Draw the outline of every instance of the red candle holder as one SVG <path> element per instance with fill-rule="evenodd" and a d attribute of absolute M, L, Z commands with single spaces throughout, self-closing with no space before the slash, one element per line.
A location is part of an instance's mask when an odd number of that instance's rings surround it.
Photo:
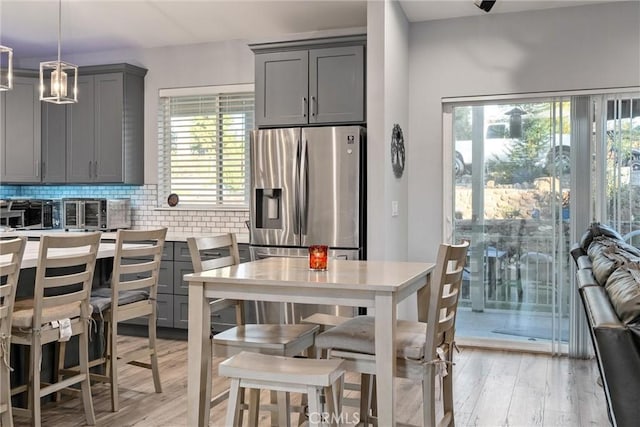
<path fill-rule="evenodd" d="M 322 271 L 327 269 L 328 250 L 328 246 L 324 245 L 313 245 L 309 247 L 309 268 L 312 270 Z"/>

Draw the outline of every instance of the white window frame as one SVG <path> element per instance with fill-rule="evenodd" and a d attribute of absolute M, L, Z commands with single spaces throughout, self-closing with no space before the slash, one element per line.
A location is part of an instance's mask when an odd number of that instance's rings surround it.
<path fill-rule="evenodd" d="M 174 88 L 160 89 L 158 101 L 158 131 L 157 135 L 158 153 L 158 190 L 157 207 L 162 208 L 168 208 L 168 195 L 173 192 L 171 188 L 171 139 L 165 137 L 167 126 L 163 104 L 163 98 L 197 96 L 221 95 L 234 93 L 255 92 L 254 84 L 245 84 L 221 85 L 201 87 Z M 255 119 L 247 126 L 251 128 L 246 129 L 244 177 L 244 186 L 245 192 L 244 203 L 230 203 L 210 201 L 210 203 L 190 203 L 183 198 L 177 206 L 172 209 L 233 210 L 248 210 L 250 193 L 249 165 L 250 160 L 249 135 L 255 123 Z"/>

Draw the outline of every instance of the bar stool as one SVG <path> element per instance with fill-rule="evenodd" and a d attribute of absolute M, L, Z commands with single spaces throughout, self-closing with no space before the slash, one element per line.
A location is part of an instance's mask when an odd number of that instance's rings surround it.
<path fill-rule="evenodd" d="M 0 284 L 0 299 L 0 415 L 0 425 L 13 426 L 12 416 L 10 382 L 10 344 L 13 308 L 20 267 L 26 244 L 26 237 L 22 237 L 11 240 L 0 241 Z"/>
<path fill-rule="evenodd" d="M 31 415 L 33 426 L 41 426 L 40 398 L 75 384 L 80 384 L 83 404 L 87 424 L 96 425 L 91 394 L 88 366 L 88 351 L 91 314 L 89 299 L 101 232 L 59 236 L 44 235 L 40 241 L 39 256 L 36 269 L 35 286 L 33 299 L 18 301 L 14 304 L 12 332 L 12 343 L 29 346 L 29 380 L 27 385 L 13 389 L 12 394 L 28 391 L 28 409 L 14 408 L 14 412 Z M 41 387 L 40 367 L 43 345 L 48 343 L 63 342 L 76 335 L 79 337 L 79 368 L 76 374 L 61 381 Z"/>
<path fill-rule="evenodd" d="M 309 425 L 318 426 L 327 422 L 337 425 L 340 419 L 342 387 L 345 371 L 342 366 L 343 362 L 338 359 L 305 359 L 246 352 L 242 352 L 222 362 L 219 366 L 219 375 L 229 377 L 231 384 L 225 426 L 241 426 L 240 415 L 242 410 L 241 399 L 245 389 L 250 389 L 252 393 L 249 408 L 249 426 L 258 426 L 259 401 L 258 396 L 260 388 L 278 392 L 279 425 L 290 426 L 290 415 L 289 400 L 283 397 L 290 392 L 304 393 L 308 396 L 309 414 Z M 323 410 L 321 399 L 322 391 L 326 399 L 327 411 Z"/>
<path fill-rule="evenodd" d="M 91 373 L 91 380 L 110 383 L 112 411 L 116 413 L 119 409 L 118 367 L 127 364 L 152 370 L 155 393 L 162 393 L 158 363 L 156 344 L 156 331 L 157 311 L 156 300 L 160 263 L 166 236 L 167 228 L 152 230 L 119 230 L 117 234 L 111 288 L 100 288 L 93 291 L 91 295 L 94 316 L 98 315 L 103 318 L 106 325 L 106 350 L 101 357 L 90 362 L 89 367 L 105 366 L 105 374 Z M 124 321 L 142 317 L 147 319 L 149 343 L 124 353 L 119 350 L 117 340 L 118 323 Z M 77 367 L 67 368 L 60 366 L 59 375 L 65 375 L 76 372 Z M 64 348 L 61 346 L 61 354 L 64 355 Z M 141 361 L 148 358 L 149 362 Z M 64 361 L 62 355 L 59 360 Z"/>

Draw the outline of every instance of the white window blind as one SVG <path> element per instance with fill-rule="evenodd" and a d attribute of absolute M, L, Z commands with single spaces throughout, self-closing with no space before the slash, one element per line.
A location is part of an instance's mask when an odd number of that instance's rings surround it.
<path fill-rule="evenodd" d="M 193 89 L 189 89 L 187 95 L 164 96 L 161 91 L 159 105 L 159 206 L 167 206 L 167 195 L 174 193 L 179 196 L 180 206 L 193 207 L 247 207 L 249 203 L 249 178 L 248 173 L 249 151 L 249 136 L 254 124 L 254 91 L 247 91 L 212 93 L 211 88 L 206 88 L 201 95 L 195 94 Z"/>

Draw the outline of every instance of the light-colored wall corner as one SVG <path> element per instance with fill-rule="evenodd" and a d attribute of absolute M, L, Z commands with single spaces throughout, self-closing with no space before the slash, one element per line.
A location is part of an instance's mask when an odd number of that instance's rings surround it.
<path fill-rule="evenodd" d="M 399 179 L 394 176 L 391 164 L 390 144 L 393 125 L 397 123 L 403 128 L 406 143 L 408 124 L 408 22 L 398 2 L 394 1 L 374 1 L 368 1 L 367 14 L 367 157 L 367 211 L 367 255 L 368 259 L 403 260 L 407 259 L 408 221 L 408 181 L 406 173 Z M 392 201 L 398 201 L 399 214 L 396 218 L 391 216 Z"/>
<path fill-rule="evenodd" d="M 609 3 L 506 14 L 486 14 L 481 16 L 417 23 L 410 26 L 409 49 L 410 122 L 411 148 L 409 176 L 409 260 L 435 259 L 438 244 L 442 238 L 442 199 L 443 176 L 442 153 L 442 117 L 441 98 L 446 97 L 505 94 L 639 86 L 640 80 L 640 2 L 610 2 Z"/>

